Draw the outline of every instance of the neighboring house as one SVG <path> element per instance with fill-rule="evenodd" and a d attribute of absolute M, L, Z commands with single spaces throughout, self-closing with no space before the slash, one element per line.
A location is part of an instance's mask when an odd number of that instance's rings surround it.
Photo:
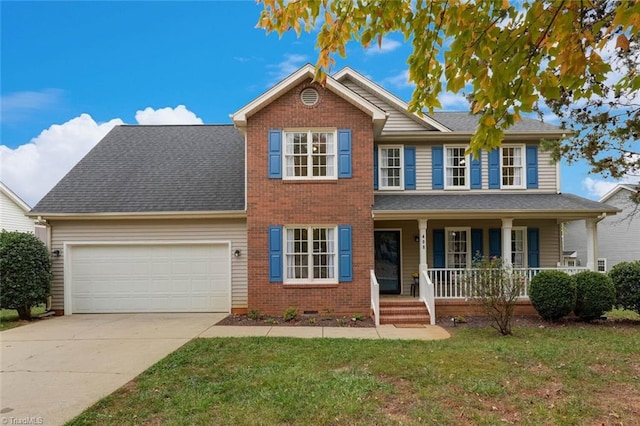
<path fill-rule="evenodd" d="M 618 263 L 626 261 L 633 261 L 640 260 L 640 206 L 631 200 L 631 195 L 639 190 L 631 185 L 620 184 L 603 196 L 599 201 L 618 208 L 622 211 L 615 216 L 605 216 L 598 224 L 596 271 L 607 272 Z M 577 266 L 586 264 L 587 254 L 587 228 L 584 221 L 575 221 L 566 224 L 564 236 L 564 246 L 568 255 L 565 259 L 565 265 Z"/>
<path fill-rule="evenodd" d="M 26 232 L 35 233 L 35 221 L 26 215 L 31 210 L 30 206 L 26 203 L 8 187 L 4 183 L 0 182 L 0 230 Z"/>
<path fill-rule="evenodd" d="M 422 271 L 420 299 L 422 310 L 433 295 L 438 306 L 467 304 L 468 293 L 455 278 L 479 255 L 498 256 L 530 277 L 543 268 L 556 268 L 562 263 L 561 224 L 579 219 L 594 223 L 601 214 L 616 214 L 617 208 L 560 192 L 559 169 L 539 147 L 539 140 L 563 137 L 560 128 L 525 118 L 507 132 L 502 147 L 474 158 L 465 153 L 478 119 L 466 113 L 410 114 L 404 102 L 348 67 L 328 78 L 324 87 L 312 82 L 314 68 L 308 64 L 232 115 L 233 126 L 120 126 L 113 129 L 30 213 L 46 220 L 52 229 L 52 249 L 62 252 L 54 261 L 53 308 L 63 313 L 208 311 L 243 312 L 250 308 L 276 315 L 293 306 L 302 312 L 365 313 L 372 309 L 379 320 L 379 294 L 410 296 L 413 272 Z"/>

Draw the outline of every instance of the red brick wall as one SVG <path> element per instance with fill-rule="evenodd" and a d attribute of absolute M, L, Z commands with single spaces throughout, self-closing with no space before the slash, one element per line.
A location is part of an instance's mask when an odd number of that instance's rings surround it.
<path fill-rule="evenodd" d="M 291 90 L 248 119 L 247 131 L 248 245 L 248 308 L 267 314 L 282 314 L 288 307 L 295 307 L 303 311 L 318 311 L 329 310 L 336 314 L 369 313 L 370 301 L 369 271 L 373 268 L 373 221 L 371 215 L 373 200 L 373 166 L 372 161 L 373 141 L 372 122 L 370 117 L 346 101 L 329 91 L 315 85 L 320 94 L 320 102 L 314 107 L 304 106 L 300 100 L 300 91 L 309 86 L 310 81 Z M 291 285 L 269 282 L 268 226 L 273 225 L 337 225 L 348 224 L 352 226 L 353 265 L 353 281 L 329 286 Z M 321 182 L 315 181 L 294 182 L 268 178 L 268 133 L 269 129 L 320 128 L 350 129 L 352 133 L 352 178 Z"/>

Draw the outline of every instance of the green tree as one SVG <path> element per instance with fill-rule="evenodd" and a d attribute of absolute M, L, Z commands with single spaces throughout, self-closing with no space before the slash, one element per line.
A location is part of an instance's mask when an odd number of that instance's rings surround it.
<path fill-rule="evenodd" d="M 568 159 L 587 158 L 596 170 L 618 177 L 640 166 L 640 158 L 633 145 L 637 138 L 640 115 L 637 99 L 640 88 L 640 73 L 637 66 L 638 36 L 640 32 L 640 3 L 635 0 L 585 0 L 525 1 L 512 4 L 509 0 L 397 0 L 262 0 L 264 7 L 257 26 L 281 34 L 291 30 L 297 33 L 317 29 L 318 58 L 316 64 L 316 80 L 322 82 L 334 63 L 334 54 L 346 56 L 346 44 L 353 40 L 366 47 L 373 43 L 382 44 L 386 35 L 397 32 L 413 45 L 413 51 L 408 58 L 409 78 L 416 86 L 408 109 L 418 113 L 441 106 L 438 99 L 445 83 L 447 91 L 457 93 L 464 89 L 471 103 L 472 113 L 480 115 L 479 125 L 470 143 L 470 150 L 491 149 L 500 145 L 505 130 L 521 119 L 521 113 L 528 113 L 540 108 L 542 101 L 566 121 L 566 127 L 577 132 L 572 138 L 550 147 L 558 155 Z M 591 136 L 581 145 L 585 127 Z M 619 150 L 612 155 L 606 151 L 613 148 Z"/>
<path fill-rule="evenodd" d="M 32 234 L 17 232 L 7 232 L 3 230 L 0 234 L 0 308 L 17 310 L 20 319 L 31 320 L 31 307 L 44 302 L 50 293 L 51 277 L 51 263 L 48 251 L 44 243 Z"/>

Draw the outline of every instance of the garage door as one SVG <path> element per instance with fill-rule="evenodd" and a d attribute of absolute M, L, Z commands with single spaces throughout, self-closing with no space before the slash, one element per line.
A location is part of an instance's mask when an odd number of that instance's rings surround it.
<path fill-rule="evenodd" d="M 150 245 L 104 245 L 72 246 L 69 252 L 71 267 L 69 271 L 72 313 L 160 312 L 228 312 L 230 308 L 230 265 L 228 244 L 154 244 Z"/>

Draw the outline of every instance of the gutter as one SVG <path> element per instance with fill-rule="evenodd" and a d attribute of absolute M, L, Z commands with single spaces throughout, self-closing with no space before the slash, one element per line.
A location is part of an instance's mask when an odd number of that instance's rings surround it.
<path fill-rule="evenodd" d="M 93 220 L 100 219 L 105 220 L 128 219 L 242 219 L 246 219 L 247 215 L 246 211 L 202 211 L 194 212 L 173 211 L 169 212 L 111 212 L 89 213 L 58 213 L 36 212 L 29 212 L 26 216 L 40 220 Z"/>

